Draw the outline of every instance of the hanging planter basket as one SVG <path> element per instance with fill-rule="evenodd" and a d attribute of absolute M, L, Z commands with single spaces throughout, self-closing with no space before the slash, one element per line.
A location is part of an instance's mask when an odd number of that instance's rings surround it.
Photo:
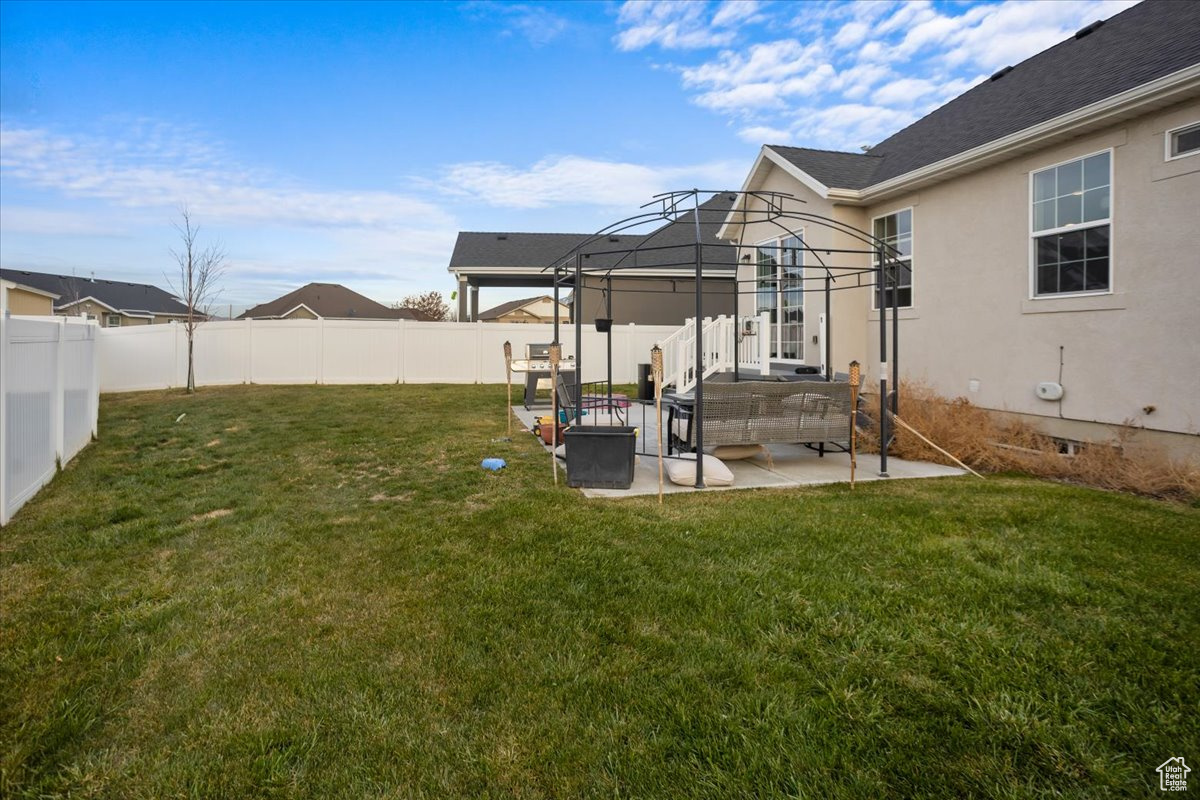
<path fill-rule="evenodd" d="M 600 333 L 610 333 L 613 321 L 611 318 L 595 318 L 595 330 Z"/>

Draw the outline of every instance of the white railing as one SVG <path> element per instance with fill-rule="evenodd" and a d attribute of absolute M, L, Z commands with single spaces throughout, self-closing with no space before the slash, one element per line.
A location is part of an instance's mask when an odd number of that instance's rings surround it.
<path fill-rule="evenodd" d="M 58 467 L 65 464 L 90 442 L 96 431 L 98 411 L 98 383 L 96 350 L 98 324 L 80 319 L 15 317 L 4 315 L 0 317 L 0 525 L 6 524 L 17 510 L 56 475 Z"/>
<path fill-rule="evenodd" d="M 768 374 L 770 366 L 770 322 L 767 314 L 757 316 L 705 318 L 700 328 L 702 359 L 701 373 L 706 379 L 717 372 L 732 371 L 736 362 L 739 370 L 751 373 Z M 664 384 L 672 386 L 679 392 L 691 391 L 697 383 L 696 352 L 696 324 L 694 318 L 689 318 L 686 323 L 660 343 L 664 353 Z"/>

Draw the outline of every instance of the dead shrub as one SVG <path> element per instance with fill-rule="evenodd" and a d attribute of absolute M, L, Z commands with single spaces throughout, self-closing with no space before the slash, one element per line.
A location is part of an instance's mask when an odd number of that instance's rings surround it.
<path fill-rule="evenodd" d="M 1160 449 L 1144 446 L 1128 447 L 1138 429 L 1128 425 L 1110 440 L 1089 442 L 1072 455 L 1063 454 L 1061 441 L 1040 432 L 1028 423 L 1004 420 L 960 397 L 949 400 L 920 382 L 901 381 L 899 418 L 979 472 L 1017 471 L 1051 479 L 1184 502 L 1200 500 L 1200 464 L 1193 460 L 1173 459 Z M 899 458 L 952 464 L 948 459 L 897 425 L 889 453 Z M 871 424 L 867 430 L 860 429 L 859 446 L 864 452 L 878 452 L 878 387 L 873 394 L 867 393 L 861 408 Z"/>

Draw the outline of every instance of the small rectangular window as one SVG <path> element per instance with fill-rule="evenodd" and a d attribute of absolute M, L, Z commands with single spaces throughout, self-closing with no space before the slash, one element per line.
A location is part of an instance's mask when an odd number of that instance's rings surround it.
<path fill-rule="evenodd" d="M 119 327 L 121 324 L 121 318 L 119 314 L 105 314 L 105 323 L 107 327 Z"/>
<path fill-rule="evenodd" d="M 1167 132 L 1167 158 L 1171 159 L 1200 153 L 1200 123 L 1196 123 Z"/>

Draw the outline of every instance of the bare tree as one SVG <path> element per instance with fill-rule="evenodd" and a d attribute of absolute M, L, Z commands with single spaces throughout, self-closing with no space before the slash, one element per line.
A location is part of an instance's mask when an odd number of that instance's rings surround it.
<path fill-rule="evenodd" d="M 181 251 L 170 250 L 178 265 L 177 282 L 167 276 L 167 281 L 172 291 L 187 307 L 187 315 L 184 324 L 187 337 L 188 359 L 187 392 L 192 394 L 195 390 L 194 363 L 194 334 L 199 324 L 209 316 L 209 307 L 219 294 L 217 283 L 225 270 L 227 256 L 222 246 L 214 244 L 201 249 L 198 243 L 199 226 L 193 223 L 189 210 L 185 207 L 180 210 L 181 222 L 173 223 L 182 243 Z"/>
<path fill-rule="evenodd" d="M 406 296 L 400 303 L 398 307 L 414 308 L 424 313 L 433 321 L 447 321 L 450 317 L 450 308 L 438 291 L 431 291 L 423 294 Z"/>

